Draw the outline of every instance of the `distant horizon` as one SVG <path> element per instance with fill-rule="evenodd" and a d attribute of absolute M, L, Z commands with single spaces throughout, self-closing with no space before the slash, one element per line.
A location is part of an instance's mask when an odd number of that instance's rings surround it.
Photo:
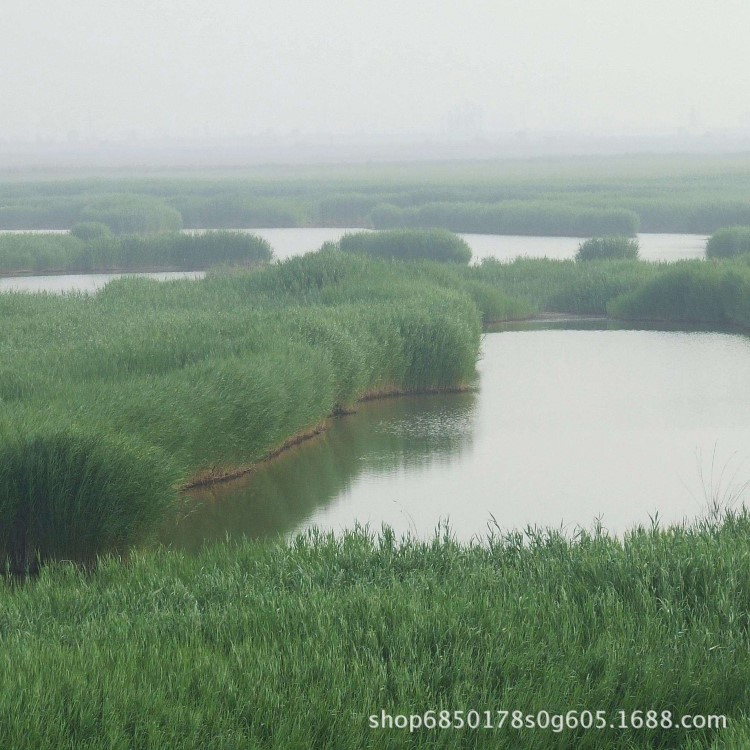
<path fill-rule="evenodd" d="M 247 134 L 218 137 L 199 136 L 172 138 L 157 136 L 83 140 L 56 140 L 50 139 L 0 140 L 0 173 L 12 170 L 110 168 L 114 169 L 211 168 L 335 165 L 421 163 L 479 162 L 631 156 L 728 156 L 750 153 L 750 132 L 725 130 L 701 133 L 682 132 L 631 134 L 585 134 L 560 131 L 509 133 L 463 137 L 421 133 L 392 135 L 388 134 Z"/>

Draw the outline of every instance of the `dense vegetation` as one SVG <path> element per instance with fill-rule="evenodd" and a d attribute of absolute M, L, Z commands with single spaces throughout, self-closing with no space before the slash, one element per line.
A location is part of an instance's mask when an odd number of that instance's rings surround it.
<path fill-rule="evenodd" d="M 468 264 L 471 259 L 471 249 L 465 241 L 451 232 L 439 230 L 396 230 L 377 232 L 364 232 L 344 235 L 339 242 L 339 248 L 345 252 L 364 254 L 373 257 L 407 261 L 421 259 Z"/>
<path fill-rule="evenodd" d="M 606 236 L 604 237 L 593 237 L 580 244 L 575 257 L 576 261 L 584 261 L 610 259 L 621 259 L 638 260 L 639 244 L 637 240 L 622 236 Z"/>
<path fill-rule="evenodd" d="M 11 748 L 239 748 L 572 748 L 741 748 L 750 743 L 750 725 L 745 717 L 750 695 L 748 624 L 750 561 L 747 551 L 750 519 L 744 515 L 688 528 L 634 530 L 621 541 L 595 531 L 570 540 L 555 533 L 514 534 L 480 546 L 458 544 L 447 538 L 399 543 L 387 532 L 377 540 L 365 533 L 210 547 L 193 559 L 169 552 L 137 554 L 125 565 L 109 560 L 88 576 L 64 565 L 52 566 L 24 587 L 0 588 L 0 746 Z M 683 715 L 728 715 L 728 729 L 588 729 L 416 730 L 370 728 L 369 716 L 472 710 L 539 712 L 605 711 L 608 721 L 618 722 L 617 711 L 670 711 L 676 724 Z"/>
<path fill-rule="evenodd" d="M 744 262 L 720 264 L 693 262 L 680 262 L 666 268 L 657 276 L 618 299 L 612 301 L 608 309 L 614 316 L 629 319 L 644 319 L 660 321 L 675 321 L 705 324 L 717 327 L 734 326 L 750 330 L 750 263 Z"/>
<path fill-rule="evenodd" d="M 106 223 L 115 233 L 172 230 L 182 226 L 194 228 L 333 226 L 393 228 L 440 227 L 463 232 L 586 236 L 643 232 L 683 232 L 708 233 L 730 225 L 750 225 L 750 160 L 744 156 L 613 157 L 570 160 L 523 160 L 457 164 L 365 165 L 346 167 L 258 167 L 252 170 L 136 177 L 111 173 L 95 177 L 56 175 L 23 182 L 10 178 L 0 184 L 0 229 L 62 229 L 87 220 Z"/>
<path fill-rule="evenodd" d="M 112 283 L 96 296 L 0 295 L 3 358 L 0 364 L 0 443 L 2 450 L 0 473 L 0 559 L 10 558 L 12 568 L 34 567 L 38 557 L 89 561 L 100 552 L 127 547 L 148 533 L 155 514 L 174 498 L 174 485 L 233 472 L 263 458 L 291 437 L 311 429 L 368 393 L 455 388 L 471 381 L 478 353 L 480 323 L 470 284 L 450 286 L 415 267 L 407 274 L 396 266 L 334 251 L 300 258 L 255 273 L 214 275 L 201 282 L 158 282 L 130 279 Z"/>
<path fill-rule="evenodd" d="M 368 394 L 449 389 L 470 384 L 479 348 L 481 318 L 487 323 L 551 310 L 750 329 L 750 264 L 748 257 L 661 265 L 609 258 L 596 263 L 546 260 L 488 261 L 477 267 L 419 259 L 406 264 L 330 249 L 257 271 L 218 270 L 199 282 L 117 281 L 96 296 L 0 295 L 0 555 L 16 573 L 56 559 L 89 563 L 87 570 L 53 561 L 28 582 L 0 587 L 0 746 L 17 748 L 388 747 L 745 747 L 750 741 L 748 707 L 748 516 L 743 513 L 684 528 L 635 530 L 620 541 L 598 532 L 567 539 L 556 533 L 515 534 L 480 545 L 460 545 L 448 538 L 397 543 L 387 530 L 378 540 L 366 533 L 211 547 L 194 559 L 165 551 L 132 551 L 147 538 L 183 483 L 235 473 Z M 728 714 L 729 730 L 477 730 L 409 731 L 370 729 L 369 715 L 472 709 L 535 712 L 668 710 L 674 714 Z M 62 243 L 102 243 L 141 264 L 180 235 L 110 238 L 104 226 L 84 226 Z M 95 561 L 103 551 L 127 556 Z"/>
<path fill-rule="evenodd" d="M 734 227 L 722 228 L 713 233 L 707 242 L 706 247 L 706 256 L 710 258 L 732 257 L 750 253 L 750 226 L 736 226 Z"/>
<path fill-rule="evenodd" d="M 93 222 L 76 224 L 71 234 L 0 234 L 0 273 L 38 272 L 69 272 L 73 273 L 128 270 L 133 271 L 164 270 L 199 270 L 218 264 L 241 265 L 254 265 L 268 262 L 272 256 L 270 245 L 262 238 L 246 233 L 221 231 L 192 234 L 170 233 L 151 235 L 131 235 L 116 237 L 107 231 L 106 225 Z"/>
<path fill-rule="evenodd" d="M 444 227 L 456 232 L 517 235 L 541 235 L 584 236 L 603 233 L 633 235 L 639 230 L 639 218 L 633 211 L 618 208 L 613 209 L 579 206 L 565 203 L 555 204 L 549 202 L 512 200 L 499 203 L 450 202 L 428 203 L 414 207 L 401 208 L 388 204 L 376 206 L 370 215 L 373 226 L 377 229 L 399 227 Z"/>

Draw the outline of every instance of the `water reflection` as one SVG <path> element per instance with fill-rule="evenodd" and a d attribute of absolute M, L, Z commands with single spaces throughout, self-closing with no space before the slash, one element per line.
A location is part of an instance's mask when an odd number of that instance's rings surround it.
<path fill-rule="evenodd" d="M 396 398 L 360 404 L 358 412 L 335 420 L 328 431 L 295 447 L 242 479 L 198 489 L 188 493 L 178 514 L 166 523 L 160 536 L 161 541 L 176 548 L 194 551 L 207 542 L 238 536 L 257 538 L 280 534 L 301 528 L 330 505 L 350 493 L 355 485 L 373 480 L 379 476 L 392 477 L 402 472 L 413 475 L 448 466 L 471 446 L 477 396 L 473 391 L 465 393 Z"/>
<path fill-rule="evenodd" d="M 565 329 L 544 328 L 488 334 L 484 340 L 477 393 L 387 400 L 363 405 L 359 414 L 336 421 L 328 433 L 280 458 L 242 482 L 206 489 L 188 499 L 189 516 L 165 529 L 161 540 L 186 549 L 197 549 L 203 542 L 238 535 L 260 537 L 317 527 L 335 532 L 361 524 L 389 524 L 398 532 L 429 538 L 446 519 L 459 539 L 483 537 L 493 519 L 505 530 L 536 526 L 591 527 L 597 517 L 612 532 L 620 533 L 657 515 L 665 524 L 705 514 L 712 497 L 728 498 L 750 478 L 750 338 L 730 334 L 687 331 L 618 330 L 605 321 L 567 321 Z"/>

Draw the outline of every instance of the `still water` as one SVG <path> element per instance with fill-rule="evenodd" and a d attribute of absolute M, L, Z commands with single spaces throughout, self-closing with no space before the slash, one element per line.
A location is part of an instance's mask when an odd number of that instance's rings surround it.
<path fill-rule="evenodd" d="M 400 532 L 430 538 L 439 524 L 446 521 L 460 540 L 485 536 L 489 524 L 508 530 L 529 526 L 591 527 L 597 519 L 617 534 L 657 516 L 663 523 L 694 518 L 706 513 L 711 497 L 730 502 L 750 479 L 750 339 L 733 334 L 682 331 L 555 329 L 541 328 L 486 334 L 476 390 L 463 394 L 398 398 L 363 404 L 355 415 L 337 419 L 326 433 L 297 447 L 243 479 L 202 489 L 185 497 L 186 507 L 164 527 L 162 542 L 191 551 L 208 542 L 238 536 L 257 538 L 301 531 L 313 526 L 336 532 L 363 523 L 377 529 L 385 522 Z"/>
<path fill-rule="evenodd" d="M 546 257 L 556 259 L 572 259 L 584 238 L 566 237 L 460 234 L 472 249 L 474 264 L 485 258 L 495 258 L 502 261 L 511 261 L 517 257 Z M 362 229 L 326 228 L 260 228 L 237 230 L 256 234 L 266 239 L 273 247 L 275 256 L 281 260 L 319 248 L 325 242 L 336 242 L 346 233 L 363 231 Z M 704 257 L 707 236 L 692 234 L 665 234 L 643 233 L 638 235 L 641 259 L 652 261 L 671 261 Z"/>
<path fill-rule="evenodd" d="M 557 259 L 572 259 L 582 239 L 571 237 L 545 237 L 463 234 L 472 250 L 474 264 L 485 258 L 494 258 L 506 262 L 519 257 L 547 257 Z M 146 276 L 159 280 L 175 278 L 201 278 L 204 272 L 168 272 L 135 274 L 94 274 L 0 277 L 0 291 L 44 291 L 56 293 L 75 291 L 94 292 L 103 287 L 109 280 L 126 275 Z M 264 238 L 271 244 L 276 259 L 281 260 L 318 249 L 326 242 L 337 242 L 346 232 L 356 232 L 362 229 L 330 228 L 260 228 L 236 230 L 256 234 Z M 706 236 L 683 234 L 640 234 L 639 238 L 642 259 L 656 261 L 669 261 L 704 257 Z M 195 233 L 205 230 L 188 230 Z"/>

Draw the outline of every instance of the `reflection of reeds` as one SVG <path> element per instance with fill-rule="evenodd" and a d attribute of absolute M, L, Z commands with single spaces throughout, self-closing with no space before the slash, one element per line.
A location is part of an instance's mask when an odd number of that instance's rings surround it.
<path fill-rule="evenodd" d="M 357 405 L 357 414 L 331 421 L 328 430 L 315 438 L 295 446 L 272 460 L 258 465 L 253 472 L 236 480 L 192 489 L 165 522 L 159 536 L 162 542 L 181 549 L 196 550 L 208 541 L 215 542 L 228 537 L 264 538 L 293 530 L 306 518 L 338 497 L 364 472 L 389 473 L 398 467 L 413 469 L 438 461 L 445 462 L 460 454 L 472 441 L 474 393 L 404 397 Z"/>

